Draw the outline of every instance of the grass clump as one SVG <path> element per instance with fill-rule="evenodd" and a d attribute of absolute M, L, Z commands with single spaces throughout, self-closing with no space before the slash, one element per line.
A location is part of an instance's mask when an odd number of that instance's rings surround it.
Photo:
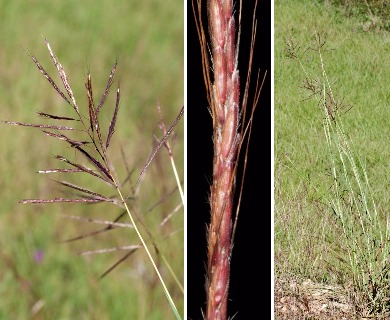
<path fill-rule="evenodd" d="M 388 280 L 380 276 L 388 274 L 385 267 L 386 248 L 380 248 L 382 235 L 384 241 L 389 229 L 387 223 L 390 203 L 388 194 L 389 180 L 389 151 L 387 138 L 390 115 L 387 107 L 389 70 L 388 34 L 384 32 L 356 32 L 356 25 L 360 22 L 354 17 L 347 19 L 334 8 L 307 1 L 288 2 L 275 1 L 275 50 L 274 139 L 274 218 L 275 316 L 285 317 L 284 306 L 289 310 L 288 316 L 293 317 L 290 298 L 294 298 L 302 317 L 309 316 L 320 319 L 339 318 L 356 318 L 365 314 L 378 317 L 386 317 L 387 302 L 384 294 L 388 288 Z M 325 107 L 333 104 L 342 122 L 340 135 L 337 141 L 337 129 L 329 131 L 334 135 L 328 146 L 324 129 L 326 121 Z M 334 294 L 331 299 L 318 301 L 318 292 L 307 294 L 309 280 L 322 287 L 333 288 Z M 286 34 L 296 45 L 295 50 L 308 75 L 302 74 L 302 68 L 297 67 L 296 61 L 286 58 Z M 326 38 L 328 43 L 320 49 L 325 62 L 321 64 L 318 52 L 318 41 L 307 45 L 308 38 L 313 36 L 313 29 Z M 344 209 L 342 222 L 332 208 L 337 201 L 350 206 Z M 348 173 L 344 178 L 343 165 L 337 147 L 338 140 L 342 146 L 345 168 Z M 337 196 L 332 163 L 336 166 L 339 192 Z M 366 233 L 360 233 L 363 224 L 356 224 L 359 213 L 360 212 Z M 371 286 L 369 278 L 375 274 L 376 284 Z M 324 77 L 322 68 L 325 64 L 328 81 Z M 363 205 L 368 207 L 370 218 L 365 213 Z M 343 223 L 353 225 L 343 231 Z M 343 137 L 347 141 L 345 145 L 341 143 Z M 353 192 L 346 191 L 349 184 Z M 315 89 L 315 94 L 307 88 Z M 320 309 L 326 303 L 326 309 Z"/>
<path fill-rule="evenodd" d="M 319 34 L 315 34 L 315 45 L 308 48 L 317 52 L 319 57 L 322 74 L 314 78 L 310 77 L 302 61 L 298 46 L 291 40 L 287 40 L 287 53 L 289 57 L 297 61 L 304 72 L 305 76 L 303 87 L 311 93 L 317 100 L 322 111 L 324 120 L 323 125 L 330 161 L 330 171 L 333 182 L 325 201 L 331 209 L 344 238 L 342 242 L 334 243 L 333 246 L 342 250 L 335 251 L 339 260 L 346 264 L 352 279 L 357 298 L 356 305 L 360 308 L 359 312 L 384 316 L 389 316 L 390 302 L 388 298 L 390 294 L 390 268 L 389 264 L 390 248 L 390 219 L 389 214 L 382 216 L 378 213 L 365 167 L 355 150 L 352 139 L 345 131 L 341 116 L 350 110 L 350 106 L 336 99 L 326 72 L 323 57 L 323 52 L 325 43 Z"/>

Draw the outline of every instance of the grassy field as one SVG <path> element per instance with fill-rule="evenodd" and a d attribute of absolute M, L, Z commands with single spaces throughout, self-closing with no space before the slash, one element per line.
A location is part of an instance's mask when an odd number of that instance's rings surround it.
<path fill-rule="evenodd" d="M 319 33 L 325 42 L 322 51 L 325 67 L 334 95 L 339 101 L 353 107 L 342 116 L 345 131 L 354 143 L 356 154 L 364 164 L 380 216 L 384 220 L 389 218 L 390 199 L 388 190 L 390 186 L 390 92 L 389 88 L 390 70 L 390 34 L 383 30 L 368 30 L 358 17 L 347 18 L 339 7 L 326 6 L 323 1 L 290 1 L 276 0 L 274 4 L 274 201 L 274 263 L 276 280 L 293 279 L 300 284 L 308 279 L 317 283 L 339 285 L 346 289 L 351 282 L 351 271 L 346 263 L 348 253 L 345 241 L 327 200 L 332 185 L 331 166 L 324 133 L 323 121 L 324 115 L 314 97 L 309 98 L 311 93 L 303 88 L 305 75 L 297 62 L 287 57 L 285 49 L 288 40 L 293 39 L 303 64 L 308 71 L 308 77 L 321 80 L 322 73 L 319 55 L 315 50 L 314 33 Z M 363 315 L 366 310 L 363 305 L 355 305 Z M 385 278 L 382 285 L 390 286 Z M 287 282 L 287 287 L 291 288 L 291 283 Z"/>
<path fill-rule="evenodd" d="M 156 104 L 160 104 L 166 124 L 171 125 L 184 103 L 184 28 L 183 3 L 175 1 L 70 1 L 55 3 L 50 1 L 30 2 L 16 0 L 0 4 L 2 15 L 0 26 L 2 37 L 0 55 L 0 119 L 35 123 L 46 121 L 36 115 L 36 111 L 54 114 L 69 115 L 73 111 L 60 98 L 36 67 L 26 52 L 32 52 L 56 82 L 61 84 L 43 40 L 47 38 L 68 75 L 82 112 L 87 116 L 86 97 L 84 83 L 87 72 L 91 71 L 95 101 L 100 100 L 113 64 L 117 59 L 118 65 L 112 91 L 102 111 L 102 122 L 108 125 L 115 105 L 115 91 L 120 82 L 121 101 L 116 129 L 112 142 L 111 158 L 116 166 L 117 174 L 124 179 L 126 171 L 120 150 L 122 146 L 128 167 L 135 170 L 131 179 L 136 179 L 156 143 L 153 136 L 162 137 Z M 60 216 L 66 214 L 106 220 L 113 220 L 121 211 L 116 206 L 67 204 L 23 205 L 18 201 L 27 198 L 53 198 L 60 195 L 62 189 L 49 179 L 68 179 L 59 175 L 38 175 L 36 171 L 60 166 L 52 157 L 60 153 L 77 162 L 79 156 L 74 150 L 34 129 L 1 124 L 0 183 L 2 192 L 0 206 L 0 319 L 171 319 L 173 315 L 145 251 L 139 250 L 102 280 L 98 277 L 126 253 L 120 252 L 80 256 L 79 252 L 140 243 L 133 229 L 119 229 L 79 241 L 67 243 L 61 241 L 102 227 L 83 221 L 73 221 Z M 153 206 L 175 188 L 176 183 L 166 150 L 162 148 L 145 175 L 137 200 L 131 201 L 131 209 L 141 216 L 182 284 L 184 280 L 184 216 L 182 207 L 163 227 L 158 224 L 182 202 L 177 190 L 159 205 Z M 184 178 L 184 118 L 175 129 L 175 134 L 171 141 L 179 177 Z M 184 313 L 184 296 L 161 259 L 157 258 L 160 269 L 180 313 Z M 73 180 L 98 192 L 104 189 L 96 181 L 81 177 Z M 126 216 L 122 222 L 129 222 Z"/>

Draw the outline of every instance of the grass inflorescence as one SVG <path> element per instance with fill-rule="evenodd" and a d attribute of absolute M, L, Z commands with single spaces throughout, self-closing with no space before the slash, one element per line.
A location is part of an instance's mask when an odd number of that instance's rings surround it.
<path fill-rule="evenodd" d="M 228 319 L 228 303 L 230 275 L 230 263 L 238 217 L 244 179 L 241 179 L 237 197 L 238 201 L 234 202 L 236 191 L 236 178 L 238 169 L 245 175 L 248 148 L 252 126 L 253 114 L 257 106 L 262 86 L 258 72 L 253 103 L 248 113 L 248 96 L 257 23 L 255 14 L 247 17 L 252 23 L 248 64 L 248 70 L 239 70 L 239 49 L 240 43 L 242 2 L 239 3 L 239 8 L 235 10 L 233 1 L 207 0 L 207 28 L 203 25 L 202 10 L 203 0 L 192 2 L 201 49 L 203 73 L 210 113 L 212 118 L 213 142 L 213 173 L 209 199 L 210 203 L 210 222 L 207 228 L 207 271 L 205 284 L 207 298 L 205 319 Z M 238 165 L 241 154 L 246 158 L 242 167 Z M 246 82 L 241 74 L 247 71 Z M 256 13 L 257 0 L 253 6 Z M 239 96 L 242 91 L 244 96 Z"/>
<path fill-rule="evenodd" d="M 120 179 L 111 160 L 110 148 L 116 127 L 120 103 L 121 92 L 119 86 L 116 91 L 114 107 L 108 124 L 103 126 L 101 112 L 109 95 L 117 66 L 117 62 L 114 63 L 109 74 L 106 86 L 98 103 L 95 102 L 91 74 L 89 70 L 86 76 L 85 85 L 87 100 L 87 116 L 83 115 L 85 111 L 78 104 L 67 74 L 56 56 L 47 39 L 45 39 L 45 43 L 65 91 L 60 88 L 34 55 L 29 51 L 29 55 L 38 69 L 66 104 L 72 108 L 75 115 L 51 114 L 40 111 L 36 112 L 43 121 L 49 120 L 53 123 L 48 124 L 44 122 L 32 123 L 5 120 L 6 124 L 40 129 L 47 136 L 65 142 L 71 149 L 75 150 L 76 162 L 68 157 L 61 154 L 54 155 L 54 159 L 61 164 L 54 168 L 39 170 L 39 174 L 62 174 L 72 178 L 78 174 L 85 174 L 100 183 L 108 187 L 109 193 L 105 194 L 94 190 L 95 183 L 86 186 L 63 180 L 53 180 L 58 184 L 66 189 L 66 196 L 47 199 L 38 198 L 20 200 L 22 204 L 87 203 L 91 204 L 102 203 L 114 204 L 122 209 L 122 213 L 113 221 L 108 221 L 89 219 L 84 220 L 94 223 L 106 224 L 107 226 L 101 230 L 67 240 L 72 241 L 95 235 L 116 228 L 132 228 L 136 233 L 140 243 L 138 244 L 91 251 L 84 251 L 82 255 L 120 251 L 128 251 L 124 256 L 100 277 L 105 276 L 117 266 L 136 251 L 143 248 L 147 254 L 163 289 L 173 313 L 177 319 L 182 319 L 165 283 L 149 247 L 153 247 L 156 255 L 160 257 L 183 293 L 183 289 L 181 284 L 164 255 L 159 249 L 159 245 L 141 218 L 131 208 L 129 202 L 137 198 L 139 187 L 147 170 L 163 145 L 167 148 L 182 201 L 174 211 L 184 206 L 184 198 L 168 138 L 172 135 L 173 130 L 184 114 L 184 107 L 182 107 L 172 125 L 167 128 L 163 120 L 160 108 L 158 108 L 160 115 L 160 124 L 163 135 L 157 142 L 134 184 L 130 178 L 132 172 L 128 172 L 126 177 Z M 119 221 L 126 213 L 132 224 L 119 223 Z M 147 241 L 142 234 L 139 225 L 143 227 L 147 235 Z M 163 219 L 168 221 L 174 212 Z M 124 194 L 126 186 L 128 195 Z M 77 217 L 67 216 L 73 219 Z"/>

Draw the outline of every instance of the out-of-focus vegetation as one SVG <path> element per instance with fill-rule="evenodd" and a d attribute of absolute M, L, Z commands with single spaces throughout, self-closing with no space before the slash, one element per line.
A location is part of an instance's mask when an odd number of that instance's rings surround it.
<path fill-rule="evenodd" d="M 361 28 L 365 30 L 365 31 L 374 30 L 378 31 L 382 30 L 390 31 L 390 0 L 326 0 L 320 2 L 324 2 L 325 6 L 329 6 L 330 5 L 334 6 L 339 10 L 347 17 L 353 17 L 359 20 Z"/>

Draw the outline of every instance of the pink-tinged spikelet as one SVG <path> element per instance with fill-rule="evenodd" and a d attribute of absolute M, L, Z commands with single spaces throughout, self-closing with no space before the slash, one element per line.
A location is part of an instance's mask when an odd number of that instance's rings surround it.
<path fill-rule="evenodd" d="M 222 3 L 224 14 L 225 19 L 228 20 L 232 15 L 232 1 L 230 0 L 223 0 Z"/>
<path fill-rule="evenodd" d="M 215 95 L 215 102 L 218 109 L 216 110 L 218 119 L 218 121 L 222 123 L 225 117 L 223 108 L 226 100 L 227 90 L 227 80 L 226 65 L 226 61 L 225 56 L 223 50 L 217 49 L 214 52 L 214 71 Z"/>
<path fill-rule="evenodd" d="M 236 33 L 235 27 L 235 23 L 233 15 L 229 20 L 227 33 L 227 37 L 225 51 L 226 53 L 227 71 L 230 74 L 232 74 L 235 68 L 236 45 L 235 42 L 235 31 Z"/>
<path fill-rule="evenodd" d="M 232 155 L 231 154 L 235 147 L 236 138 L 237 134 L 238 118 L 238 105 L 234 103 L 232 110 L 228 112 L 225 120 L 225 124 L 223 128 L 222 137 L 223 144 L 222 147 L 222 156 L 226 159 L 231 159 Z"/>
<path fill-rule="evenodd" d="M 212 36 L 212 44 L 214 48 L 217 47 L 223 48 L 225 43 L 224 30 L 225 32 L 226 26 L 225 17 L 224 17 L 220 1 L 216 0 L 211 0 L 208 5 L 209 19 L 210 33 Z"/>

